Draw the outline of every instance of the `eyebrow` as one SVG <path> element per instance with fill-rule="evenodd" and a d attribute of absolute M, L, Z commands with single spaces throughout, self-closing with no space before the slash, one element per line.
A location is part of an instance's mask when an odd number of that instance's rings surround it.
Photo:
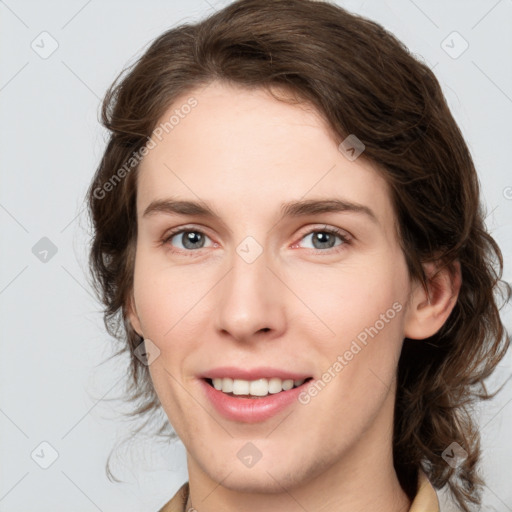
<path fill-rule="evenodd" d="M 332 198 L 328 199 L 320 199 L 300 200 L 288 202 L 281 205 L 281 219 L 288 217 L 300 217 L 328 213 L 351 212 L 365 215 L 378 225 L 378 219 L 374 212 L 367 206 L 337 198 Z M 204 202 L 200 202 L 185 200 L 161 199 L 152 201 L 145 210 L 142 217 L 147 217 L 157 213 L 174 214 L 201 217 L 220 220 L 221 216 L 211 207 Z"/>

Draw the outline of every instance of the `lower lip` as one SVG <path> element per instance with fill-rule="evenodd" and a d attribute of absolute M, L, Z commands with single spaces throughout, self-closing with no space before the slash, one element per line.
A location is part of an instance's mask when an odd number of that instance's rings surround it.
<path fill-rule="evenodd" d="M 239 398 L 228 395 L 216 389 L 212 386 L 204 379 L 200 379 L 201 384 L 207 397 L 218 412 L 229 420 L 248 423 L 262 422 L 272 417 L 280 412 L 293 403 L 298 401 L 298 396 L 313 380 L 308 380 L 301 385 L 292 389 L 263 397 L 257 398 Z"/>

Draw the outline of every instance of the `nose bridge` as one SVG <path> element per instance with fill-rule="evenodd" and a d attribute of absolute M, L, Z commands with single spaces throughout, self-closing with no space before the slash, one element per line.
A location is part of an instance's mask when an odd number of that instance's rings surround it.
<path fill-rule="evenodd" d="M 219 330 L 228 332 L 237 339 L 247 339 L 262 329 L 267 329 L 279 331 L 284 327 L 285 320 L 284 315 L 283 291 L 279 289 L 279 283 L 274 273 L 276 269 L 270 253 L 252 237 L 246 237 L 234 250 L 231 256 L 231 269 L 223 280 L 223 284 L 219 289 L 218 326 Z"/>

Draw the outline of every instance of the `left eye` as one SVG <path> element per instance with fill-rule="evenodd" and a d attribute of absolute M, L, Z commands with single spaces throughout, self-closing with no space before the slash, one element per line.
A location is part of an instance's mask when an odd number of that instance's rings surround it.
<path fill-rule="evenodd" d="M 310 232 L 304 236 L 301 240 L 305 240 L 308 238 L 310 238 L 314 249 L 320 250 L 325 249 L 330 249 L 348 242 L 348 239 L 340 232 L 336 230 L 330 229 L 323 229 L 321 230 L 315 230 Z M 336 239 L 340 239 L 340 243 L 336 243 Z"/>

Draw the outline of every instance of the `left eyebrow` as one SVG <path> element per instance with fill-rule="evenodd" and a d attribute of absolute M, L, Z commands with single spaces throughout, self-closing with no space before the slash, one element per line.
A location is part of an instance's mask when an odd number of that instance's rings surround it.
<path fill-rule="evenodd" d="M 377 216 L 370 208 L 364 205 L 336 198 L 316 200 L 315 199 L 294 201 L 288 202 L 281 205 L 281 219 L 288 217 L 300 217 L 328 213 L 351 212 L 365 215 L 373 221 L 378 224 Z M 185 200 L 170 199 L 153 200 L 148 206 L 143 213 L 143 217 L 158 213 L 175 214 L 189 216 L 196 216 L 214 219 L 221 220 L 220 216 L 208 203 Z"/>
<path fill-rule="evenodd" d="M 364 205 L 336 198 L 328 199 L 317 200 L 313 199 L 309 200 L 294 201 L 283 204 L 281 208 L 282 218 L 289 216 L 294 217 L 313 215 L 325 213 L 351 212 L 356 213 L 363 214 L 369 217 L 373 222 L 378 223 L 377 217 L 373 211 L 368 207 Z"/>

